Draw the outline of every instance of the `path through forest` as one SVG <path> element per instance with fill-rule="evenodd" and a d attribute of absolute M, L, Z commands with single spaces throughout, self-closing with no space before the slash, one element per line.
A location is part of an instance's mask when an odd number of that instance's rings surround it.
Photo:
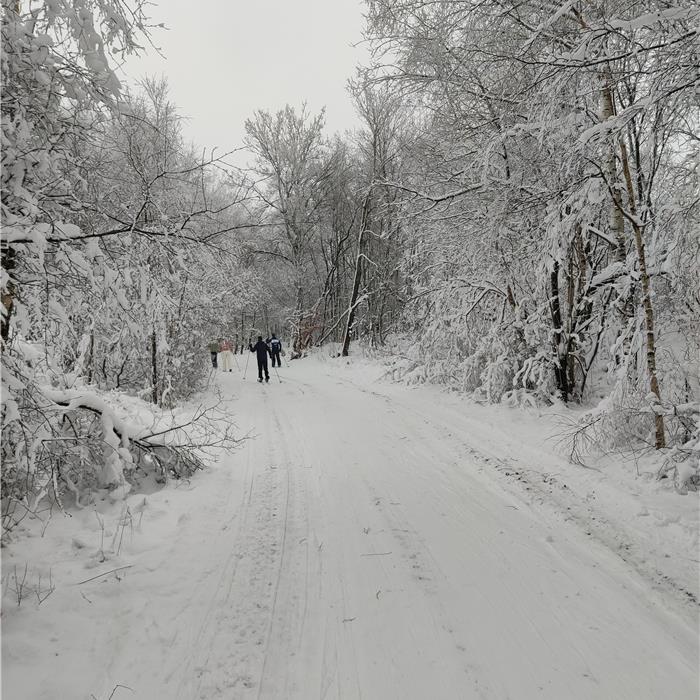
<path fill-rule="evenodd" d="M 132 567 L 120 582 L 98 582 L 84 592 L 92 603 L 115 612 L 108 624 L 91 630 L 85 659 L 76 648 L 41 662 L 46 678 L 19 680 L 20 662 L 10 658 L 12 688 L 32 688 L 30 694 L 11 697 L 80 697 L 106 698 L 119 683 L 113 698 L 204 700 L 240 698 L 491 699 L 689 699 L 697 697 L 697 640 L 692 625 L 662 605 L 648 584 L 610 550 L 552 512 L 536 512 L 517 492 L 504 490 L 493 478 L 487 463 L 498 458 L 498 444 L 474 432 L 474 424 L 436 399 L 428 405 L 425 394 L 402 387 L 361 382 L 313 359 L 282 368 L 282 383 L 274 374 L 268 386 L 236 374 L 217 374 L 215 381 L 240 429 L 255 433 L 232 458 L 199 477 L 196 488 L 169 496 L 177 505 L 193 499 L 189 510 L 172 523 L 172 535 L 158 548 L 131 552 Z M 149 519 L 168 518 L 166 503 L 146 513 L 142 528 L 147 537 Z M 84 669 L 76 681 L 75 664 Z"/>

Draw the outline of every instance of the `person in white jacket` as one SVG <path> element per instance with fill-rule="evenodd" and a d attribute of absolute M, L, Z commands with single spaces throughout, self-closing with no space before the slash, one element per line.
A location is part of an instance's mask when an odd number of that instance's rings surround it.
<path fill-rule="evenodd" d="M 219 345 L 219 350 L 222 367 L 222 371 L 227 372 L 225 371 L 232 372 L 233 358 L 232 345 L 230 341 L 222 339 Z"/>

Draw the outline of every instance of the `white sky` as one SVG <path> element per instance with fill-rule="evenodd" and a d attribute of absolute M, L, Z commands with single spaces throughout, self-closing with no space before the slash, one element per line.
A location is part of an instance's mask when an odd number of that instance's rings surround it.
<path fill-rule="evenodd" d="M 171 99 L 188 120 L 184 126 L 184 136 L 200 146 L 221 148 L 219 153 L 241 146 L 244 134 L 244 121 L 257 109 L 276 111 L 288 103 L 298 109 L 305 100 L 311 112 L 316 113 L 326 105 L 326 127 L 328 134 L 358 125 L 346 86 L 347 79 L 353 76 L 355 64 L 365 61 L 366 51 L 362 46 L 352 47 L 361 40 L 365 7 L 363 0 L 207 0 L 161 0 L 150 9 L 153 22 L 165 24 L 168 30 L 155 30 L 153 40 L 165 56 L 161 59 L 152 49 L 146 57 L 129 60 L 124 70 L 128 83 L 147 75 L 164 75 L 168 78 Z"/>

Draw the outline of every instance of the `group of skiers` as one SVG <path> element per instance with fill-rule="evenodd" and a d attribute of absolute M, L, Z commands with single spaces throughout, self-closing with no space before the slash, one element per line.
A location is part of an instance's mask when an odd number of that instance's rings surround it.
<path fill-rule="evenodd" d="M 267 340 L 263 340 L 263 336 L 259 335 L 255 344 L 249 343 L 249 350 L 256 353 L 258 372 L 258 381 L 262 382 L 264 377 L 264 381 L 269 382 L 268 355 L 272 358 L 272 367 L 281 367 L 280 356 L 283 352 L 281 342 L 274 333 Z M 234 358 L 232 345 L 230 341 L 221 338 L 211 342 L 209 347 L 213 369 L 218 369 L 219 354 L 221 358 L 222 370 L 231 372 Z"/>

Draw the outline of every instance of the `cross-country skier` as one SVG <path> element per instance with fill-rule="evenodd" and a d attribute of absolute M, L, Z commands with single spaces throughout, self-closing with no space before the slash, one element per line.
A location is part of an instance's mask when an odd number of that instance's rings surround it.
<path fill-rule="evenodd" d="M 230 341 L 223 339 L 220 340 L 219 351 L 221 355 L 222 364 L 222 368 L 224 372 L 228 371 L 231 372 L 232 370 L 233 353 L 232 352 L 232 345 Z"/>
<path fill-rule="evenodd" d="M 211 360 L 213 369 L 216 369 L 218 365 L 217 360 L 219 349 L 219 340 L 214 340 L 209 344 L 209 348 L 211 356 Z"/>
<path fill-rule="evenodd" d="M 269 383 L 269 377 L 267 357 L 270 350 L 260 334 L 255 345 L 249 344 L 250 351 L 256 353 L 258 369 L 258 381 L 263 382 L 263 371 L 265 376 L 265 381 Z"/>
<path fill-rule="evenodd" d="M 272 361 L 272 366 L 274 369 L 276 361 L 278 367 L 282 367 L 281 366 L 280 354 L 282 349 L 281 341 L 277 339 L 275 334 L 273 333 L 270 338 L 267 342 L 270 348 L 270 354 Z"/>

